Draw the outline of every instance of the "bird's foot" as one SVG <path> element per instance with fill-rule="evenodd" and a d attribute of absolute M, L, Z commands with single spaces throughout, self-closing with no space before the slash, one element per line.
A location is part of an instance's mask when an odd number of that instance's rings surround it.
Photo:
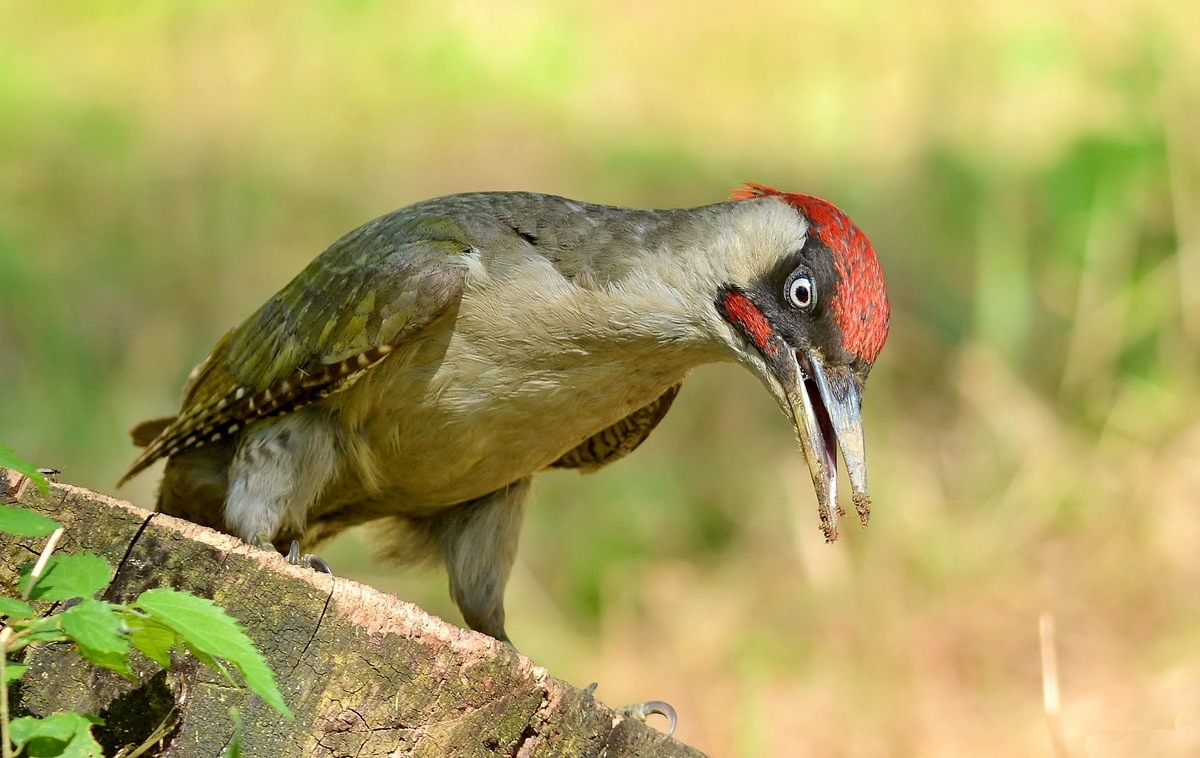
<path fill-rule="evenodd" d="M 678 720 L 676 710 L 668 702 L 655 700 L 642 703 L 627 705 L 616 709 L 617 713 L 623 716 L 646 722 L 650 715 L 657 714 L 665 717 L 668 722 L 668 736 L 672 736 L 677 726 Z"/>
<path fill-rule="evenodd" d="M 677 711 L 668 702 L 655 700 L 641 703 L 627 705 L 616 709 L 614 711 L 625 718 L 632 718 L 645 723 L 649 716 L 656 714 L 665 717 L 668 722 L 668 736 L 672 736 L 678 724 Z M 588 695 L 593 697 L 599 683 L 591 683 L 584 691 Z"/>
<path fill-rule="evenodd" d="M 248 541 L 250 545 L 259 549 L 278 552 L 275 547 L 270 536 L 266 534 L 261 533 L 251 537 Z"/>
<path fill-rule="evenodd" d="M 320 557 L 314 554 L 301 554 L 298 541 L 293 540 L 286 556 L 287 561 L 293 565 L 307 567 L 317 571 L 322 571 L 332 576 L 333 572 L 328 563 Z"/>
<path fill-rule="evenodd" d="M 325 560 L 314 554 L 301 554 L 299 542 L 294 539 L 285 557 L 289 564 L 306 567 L 333 575 L 332 569 Z M 258 534 L 249 540 L 250 544 L 258 548 L 278 552 L 270 537 L 264 534 Z"/>

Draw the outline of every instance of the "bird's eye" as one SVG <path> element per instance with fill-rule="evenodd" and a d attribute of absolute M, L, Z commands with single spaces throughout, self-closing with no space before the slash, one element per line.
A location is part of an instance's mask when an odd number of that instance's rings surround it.
<path fill-rule="evenodd" d="M 812 307 L 816 300 L 815 285 L 809 276 L 803 274 L 792 279 L 788 286 L 787 296 L 790 302 L 795 307 L 806 310 Z"/>

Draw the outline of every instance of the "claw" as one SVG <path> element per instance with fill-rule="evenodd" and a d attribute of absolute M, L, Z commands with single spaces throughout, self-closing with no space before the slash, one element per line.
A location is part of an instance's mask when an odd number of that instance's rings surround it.
<path fill-rule="evenodd" d="M 626 706 L 617 709 L 617 713 L 627 717 L 634 718 L 640 721 L 645 722 L 649 716 L 655 714 L 663 716 L 668 720 L 668 736 L 672 736 L 677 727 L 678 721 L 677 712 L 668 702 L 655 700 Z"/>
<path fill-rule="evenodd" d="M 286 557 L 289 564 L 297 566 L 304 566 L 318 571 L 322 571 L 332 576 L 334 572 L 326 561 L 318 556 L 313 554 L 307 554 L 301 555 L 299 541 L 293 540 Z"/>
<path fill-rule="evenodd" d="M 644 723 L 648 716 L 655 714 L 663 716 L 668 720 L 669 725 L 668 736 L 672 736 L 677 726 L 678 720 L 676 711 L 670 704 L 663 701 L 648 701 L 643 703 L 629 705 L 618 708 L 615 712 L 622 716 L 635 719 Z M 593 682 L 583 689 L 585 696 L 593 698 L 599 682 Z"/>

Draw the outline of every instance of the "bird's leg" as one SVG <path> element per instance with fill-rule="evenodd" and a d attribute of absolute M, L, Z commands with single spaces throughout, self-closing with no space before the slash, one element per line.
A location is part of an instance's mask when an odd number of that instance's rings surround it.
<path fill-rule="evenodd" d="M 524 503 L 528 494 L 530 479 L 524 478 L 481 498 L 455 507 L 439 515 L 428 524 L 448 570 L 451 595 L 471 628 L 505 642 L 509 642 L 504 626 L 504 590 L 515 558 Z"/>
<path fill-rule="evenodd" d="M 224 519 L 230 530 L 255 546 L 278 549 L 273 542 L 284 523 L 302 526 L 310 508 L 334 473 L 336 460 L 335 433 L 326 417 L 303 411 L 263 423 L 247 431 L 238 446 L 229 470 L 229 486 L 224 505 Z M 328 564 L 317 556 L 300 554 L 298 542 L 293 542 L 287 556 L 290 563 L 330 572 Z"/>
<path fill-rule="evenodd" d="M 678 724 L 677 711 L 668 703 L 658 700 L 628 705 L 615 709 L 615 713 L 628 718 L 632 718 L 645 723 L 650 715 L 658 714 L 665 717 L 668 721 L 668 736 L 672 736 Z M 599 683 L 591 683 L 584 691 L 586 695 L 593 697 Z"/>

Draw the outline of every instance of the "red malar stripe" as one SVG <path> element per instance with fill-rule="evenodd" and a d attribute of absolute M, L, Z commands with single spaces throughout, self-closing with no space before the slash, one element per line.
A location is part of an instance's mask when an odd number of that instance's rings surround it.
<path fill-rule="evenodd" d="M 778 348 L 769 341 L 773 333 L 771 325 L 760 309 L 745 295 L 734 290 L 729 290 L 723 294 L 720 302 L 724 317 L 739 327 L 754 344 L 759 351 L 765 354 L 772 353 Z"/>

